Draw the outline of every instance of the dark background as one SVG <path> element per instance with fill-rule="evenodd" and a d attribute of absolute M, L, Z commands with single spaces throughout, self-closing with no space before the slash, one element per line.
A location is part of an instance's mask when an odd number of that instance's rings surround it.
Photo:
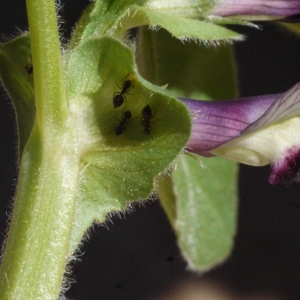
<path fill-rule="evenodd" d="M 300 186 L 279 189 L 268 184 L 269 167 L 258 168 L 241 166 L 239 180 L 239 193 L 240 199 L 238 233 L 235 240 L 235 247 L 230 257 L 225 263 L 202 276 L 186 271 L 186 266 L 177 248 L 174 234 L 158 202 L 151 202 L 136 208 L 135 212 L 127 215 L 121 219 L 117 217 L 112 218 L 113 223 L 93 228 L 91 235 L 91 239 L 85 243 L 80 261 L 73 267 L 75 282 L 67 293 L 68 298 L 79 300 L 84 299 L 94 299 L 135 300 L 156 298 L 174 289 L 178 283 L 191 281 L 196 284 L 207 282 L 215 282 L 227 288 L 233 294 L 240 296 L 259 295 L 273 295 L 283 299 L 300 299 Z M 248 28 L 237 28 L 248 37 L 246 41 L 235 44 L 239 75 L 241 96 L 247 96 L 283 92 L 300 80 L 300 39 L 277 25 L 261 23 L 263 30 Z M 14 112 L 8 98 L 2 88 L 0 107 L 0 240 L 4 236 L 7 218 L 17 176 L 15 164 L 15 145 L 16 141 Z M 18 28 L 25 30 L 27 26 L 25 1 L 13 0 L 2 0 L 0 6 L 0 31 L 5 35 L 15 34 Z M 81 0 L 63 1 L 63 8 L 65 35 L 69 34 L 73 25 L 79 17 L 82 10 L 89 2 Z"/>

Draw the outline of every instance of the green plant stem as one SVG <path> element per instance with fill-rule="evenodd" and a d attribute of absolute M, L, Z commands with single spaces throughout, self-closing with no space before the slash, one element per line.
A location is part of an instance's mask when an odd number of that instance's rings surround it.
<path fill-rule="evenodd" d="M 35 96 L 36 104 L 36 117 L 35 124 L 24 150 L 21 160 L 19 180 L 9 232 L 0 272 L 0 299 L 57 299 L 59 294 L 68 257 L 71 231 L 74 217 L 79 165 L 73 122 L 69 109 L 64 85 L 61 55 L 54 0 L 27 0 L 27 8 L 31 41 L 32 59 L 34 67 Z"/>

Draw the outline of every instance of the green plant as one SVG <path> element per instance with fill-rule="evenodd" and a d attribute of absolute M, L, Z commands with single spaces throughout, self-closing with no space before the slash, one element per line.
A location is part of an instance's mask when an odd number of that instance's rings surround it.
<path fill-rule="evenodd" d="M 181 96 L 206 100 L 236 98 L 236 83 L 234 62 L 229 42 L 243 39 L 240 35 L 218 24 L 249 24 L 244 21 L 228 18 L 211 18 L 210 12 L 216 6 L 214 1 L 187 2 L 178 7 L 158 7 L 155 1 L 96 1 L 86 9 L 67 46 L 61 52 L 55 5 L 53 1 L 27 0 L 30 36 L 26 33 L 9 42 L 0 45 L 0 71 L 1 79 L 14 104 L 18 124 L 20 169 L 19 180 L 10 229 L 0 273 L 0 294 L 3 299 L 54 299 L 58 296 L 68 260 L 72 258 L 86 230 L 95 222 L 103 222 L 107 213 L 125 209 L 128 203 L 148 198 L 157 189 L 163 206 L 178 236 L 179 244 L 192 269 L 206 269 L 223 260 L 230 252 L 235 231 L 236 207 L 236 163 L 219 158 L 211 159 L 200 158 L 211 172 L 206 171 L 195 158 L 186 156 L 183 148 L 188 144 L 192 128 L 192 119 L 188 108 L 175 97 Z M 129 38 L 128 31 L 139 26 L 139 35 L 133 39 Z M 114 106 L 113 100 L 117 94 L 125 102 Z M 142 116 L 142 112 L 148 105 L 152 112 Z M 223 45 L 215 52 L 213 46 L 219 43 Z M 130 110 L 132 117 L 125 117 Z M 129 79 L 129 87 L 124 86 Z"/>

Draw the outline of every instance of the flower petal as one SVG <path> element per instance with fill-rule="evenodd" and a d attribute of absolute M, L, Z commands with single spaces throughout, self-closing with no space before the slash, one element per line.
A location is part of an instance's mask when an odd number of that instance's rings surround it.
<path fill-rule="evenodd" d="M 300 183 L 300 145 L 298 145 L 293 147 L 286 149 L 283 156 L 276 160 L 272 165 L 272 171 L 269 180 L 270 183 L 277 186 L 288 186 Z"/>
<path fill-rule="evenodd" d="M 239 16 L 245 19 L 250 19 L 246 16 L 256 16 L 256 20 L 268 19 L 267 15 L 273 17 L 284 18 L 287 22 L 290 18 L 292 21 L 299 20 L 300 8 L 300 0 L 221 0 L 210 14 L 223 17 L 230 16 Z"/>
<path fill-rule="evenodd" d="M 256 166 L 262 166 L 270 163 L 272 170 L 269 180 L 272 184 L 279 186 L 285 186 L 300 183 L 300 82 L 284 93 L 280 94 L 224 101 L 212 102 L 181 99 L 187 106 L 191 112 L 193 123 L 192 133 L 189 141 L 186 147 L 186 151 L 191 151 L 204 156 L 211 156 L 216 155 L 231 159 L 246 164 Z"/>
<path fill-rule="evenodd" d="M 260 119 L 259 119 L 244 130 L 242 134 L 247 134 L 273 123 L 282 121 L 295 116 L 299 114 L 300 110 L 300 83 L 295 85 L 285 93 L 280 96 L 271 106 Z"/>
<path fill-rule="evenodd" d="M 235 160 L 245 164 L 256 166 L 262 166 L 271 163 L 272 172 L 269 179 L 269 182 L 278 186 L 286 186 L 295 184 L 300 182 L 300 138 L 299 134 L 300 128 L 300 117 L 295 117 L 262 129 L 231 141 L 212 151 L 213 154 Z"/>
<path fill-rule="evenodd" d="M 261 117 L 281 94 L 277 94 L 273 95 L 267 95 L 259 97 L 250 97 L 237 100 L 217 101 L 201 101 L 178 98 L 185 103 L 191 112 L 193 123 L 192 133 L 189 141 L 186 147 L 187 150 L 197 153 L 203 156 L 211 156 L 210 151 L 231 140 L 239 136 L 244 129 Z"/>
<path fill-rule="evenodd" d="M 249 134 L 241 136 L 217 148 L 212 151 L 213 154 L 235 160 L 245 164 L 256 166 L 262 166 L 270 163 L 274 165 L 276 161 L 281 161 L 288 149 L 292 148 L 296 143 L 300 144 L 300 138 L 297 143 L 297 134 L 300 129 L 300 119 L 296 117 L 280 123 L 278 123 Z"/>

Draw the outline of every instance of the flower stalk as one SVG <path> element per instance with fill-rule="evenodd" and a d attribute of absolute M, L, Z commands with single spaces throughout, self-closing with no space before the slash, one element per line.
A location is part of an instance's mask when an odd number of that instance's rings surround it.
<path fill-rule="evenodd" d="M 32 59 L 34 67 L 35 94 L 36 104 L 36 120 L 30 136 L 22 155 L 20 169 L 18 188 L 14 204 L 14 208 L 0 272 L 0 299 L 57 299 L 60 292 L 68 257 L 69 244 L 75 209 L 76 189 L 76 183 L 79 163 L 72 126 L 72 119 L 69 114 L 68 105 L 64 87 L 62 64 L 55 6 L 54 0 L 27 0 L 27 9 L 31 39 Z"/>

